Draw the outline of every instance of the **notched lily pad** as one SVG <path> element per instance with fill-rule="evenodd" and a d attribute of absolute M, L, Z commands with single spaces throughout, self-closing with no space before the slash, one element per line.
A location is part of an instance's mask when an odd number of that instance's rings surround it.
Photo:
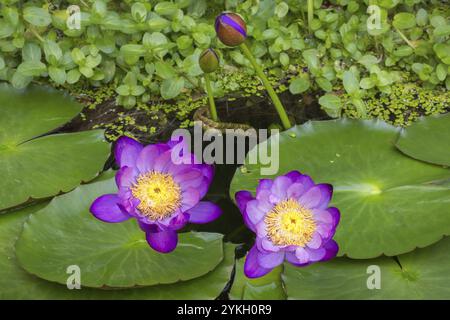
<path fill-rule="evenodd" d="M 353 260 L 346 258 L 338 258 L 328 262 L 316 264 L 303 268 L 298 268 L 285 264 L 285 271 L 283 275 L 283 279 L 289 299 L 401 299 L 450 299 L 450 247 L 450 238 L 445 238 L 432 246 L 414 251 L 410 253 L 398 256 L 398 262 L 393 258 L 385 257 L 367 260 Z"/>
<path fill-rule="evenodd" d="M 82 106 L 63 94 L 55 90 L 39 87 L 31 87 L 26 90 L 17 90 L 5 85 L 0 85 L 0 164 L 0 189 L 9 191 L 1 193 L 0 200 L 0 211 L 22 204 L 30 199 L 46 198 L 62 192 L 70 191 L 82 182 L 90 181 L 101 171 L 110 153 L 110 145 L 104 141 L 103 131 L 99 130 L 65 134 L 43 135 L 63 125 L 81 111 Z"/>
<path fill-rule="evenodd" d="M 450 113 L 447 114 L 424 117 L 403 130 L 402 131 L 396 144 L 397 148 L 407 155 L 419 160 L 439 165 L 450 166 Z"/>
<path fill-rule="evenodd" d="M 279 266 L 269 273 L 261 278 L 251 279 L 247 278 L 244 273 L 244 267 L 245 257 L 236 262 L 235 275 L 232 287 L 229 294 L 231 300 L 286 300 L 286 295 L 283 288 L 281 277 L 283 270 L 283 266 Z"/>
<path fill-rule="evenodd" d="M 450 235 L 450 189 L 448 184 L 435 184 L 435 182 L 450 179 L 450 170 L 416 160 L 406 156 L 397 150 L 394 144 L 400 130 L 381 121 L 343 120 L 311 122 L 293 128 L 279 135 L 279 143 L 274 136 L 260 146 L 266 149 L 266 143 L 278 143 L 279 151 L 279 169 L 277 175 L 296 170 L 311 176 L 316 183 L 329 183 L 333 185 L 334 191 L 331 205 L 340 209 L 341 219 L 335 238 L 340 247 L 339 255 L 346 255 L 352 258 L 372 258 L 384 254 L 391 256 L 408 252 L 417 247 L 424 247 L 437 241 L 444 235 Z M 254 191 L 259 179 L 274 177 L 261 175 L 260 168 L 265 166 L 246 163 L 249 173 L 243 174 L 238 168 L 233 179 L 230 190 L 231 198 L 238 190 L 249 190 Z"/>
<path fill-rule="evenodd" d="M 121 288 L 173 283 L 199 277 L 213 270 L 223 259 L 222 235 L 211 233 L 197 233 L 193 232 L 180 234 L 177 249 L 169 254 L 162 254 L 152 250 L 146 242 L 144 233 L 139 229 L 136 220 L 132 219 L 122 223 L 112 224 L 102 222 L 93 217 L 89 210 L 92 201 L 100 195 L 117 192 L 113 178 L 79 187 L 70 193 L 54 198 L 48 206 L 39 212 L 30 216 L 17 243 L 17 255 L 19 263 L 30 273 L 47 280 L 65 284 L 67 279 L 67 266 L 76 265 L 81 269 L 82 286 L 91 287 L 114 287 Z"/>
<path fill-rule="evenodd" d="M 160 285 L 142 288 L 111 290 L 105 290 L 82 287 L 82 290 L 70 290 L 64 285 L 44 280 L 29 274 L 20 267 L 15 256 L 15 243 L 23 225 L 30 213 L 37 212 L 45 205 L 39 205 L 20 210 L 12 214 L 7 214 L 0 216 L 0 299 L 119 299 L 182 299 L 186 300 L 195 299 L 214 299 L 222 292 L 229 280 L 234 266 L 234 255 L 235 245 L 225 243 L 224 250 L 224 259 L 214 270 L 199 278 L 167 285 Z"/>

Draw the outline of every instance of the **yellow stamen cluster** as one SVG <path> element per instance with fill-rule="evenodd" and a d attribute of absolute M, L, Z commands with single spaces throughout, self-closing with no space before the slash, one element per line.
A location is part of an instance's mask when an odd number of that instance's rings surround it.
<path fill-rule="evenodd" d="M 161 220 L 170 216 L 174 211 L 180 207 L 181 203 L 181 188 L 173 179 L 171 175 L 158 172 L 152 171 L 141 175 L 137 178 L 137 182 L 130 188 L 134 197 L 140 200 L 140 204 L 137 207 L 142 214 L 153 220 Z"/>
<path fill-rule="evenodd" d="M 266 229 L 270 240 L 276 245 L 294 245 L 304 247 L 312 238 L 313 234 L 316 229 L 316 223 L 310 210 L 305 208 L 294 199 L 289 199 L 280 202 L 266 215 L 265 219 Z"/>

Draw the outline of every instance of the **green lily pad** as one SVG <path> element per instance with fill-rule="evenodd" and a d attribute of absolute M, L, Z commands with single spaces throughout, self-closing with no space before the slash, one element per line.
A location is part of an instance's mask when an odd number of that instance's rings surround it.
<path fill-rule="evenodd" d="M 44 280 L 29 274 L 20 267 L 16 259 L 14 245 L 22 229 L 23 223 L 30 214 L 40 209 L 45 205 L 39 205 L 20 210 L 13 214 L 0 215 L 0 299 L 127 299 L 184 299 L 188 300 L 195 299 L 214 299 L 222 292 L 229 280 L 234 266 L 234 255 L 235 245 L 225 244 L 224 249 L 224 260 L 212 271 L 201 277 L 187 281 L 171 284 L 131 289 L 107 290 L 88 288 L 83 287 L 79 290 L 69 290 L 66 286 Z"/>
<path fill-rule="evenodd" d="M 353 260 L 345 258 L 339 258 L 323 263 L 314 264 L 304 268 L 299 268 L 286 264 L 283 279 L 289 299 L 450 299 L 450 247 L 450 238 L 445 238 L 432 246 L 414 251 L 410 253 L 398 256 L 398 262 L 393 258 L 385 257 L 367 260 Z M 377 283 L 377 276 L 381 280 Z"/>
<path fill-rule="evenodd" d="M 402 154 L 394 146 L 399 129 L 380 121 L 343 120 L 310 122 L 279 134 L 279 176 L 295 169 L 310 175 L 316 183 L 329 183 L 333 185 L 334 191 L 331 205 L 340 209 L 341 219 L 335 238 L 340 247 L 339 255 L 346 255 L 352 258 L 372 258 L 384 254 L 391 256 L 408 252 L 417 247 L 424 247 L 437 241 L 444 235 L 450 234 L 450 188 L 444 184 L 438 185 L 431 182 L 450 179 L 450 170 L 415 160 Z M 246 164 L 245 169 L 239 168 L 236 172 L 230 187 L 230 194 L 233 198 L 238 189 L 254 191 L 259 179 L 274 176 L 261 176 L 261 164 Z M 267 143 L 277 143 L 275 138 L 271 137 Z M 267 141 L 260 146 L 265 149 Z"/>
<path fill-rule="evenodd" d="M 402 131 L 396 144 L 397 148 L 407 155 L 419 160 L 440 165 L 450 166 L 450 113 L 447 114 L 424 117 L 420 119 L 409 127 L 403 130 Z"/>
<path fill-rule="evenodd" d="M 150 248 L 145 239 L 145 235 L 139 228 L 134 218 L 122 223 L 112 224 L 99 221 L 89 212 L 89 208 L 94 199 L 103 194 L 114 193 L 117 189 L 113 179 L 81 186 L 69 193 L 56 198 L 45 208 L 39 212 L 30 216 L 17 243 L 17 255 L 19 263 L 30 273 L 47 280 L 65 284 L 67 279 L 67 266 L 78 265 L 82 274 L 82 286 L 91 287 L 123 287 L 146 286 L 184 281 L 199 277 L 213 270 L 223 259 L 222 235 L 211 233 L 188 233 L 180 234 L 178 248 L 169 254 L 161 254 Z"/>
<path fill-rule="evenodd" d="M 10 190 L 1 194 L 0 199 L 0 210 L 16 206 L 32 199 L 46 198 L 62 192 L 70 191 L 82 182 L 91 180 L 101 171 L 110 153 L 110 145 L 104 141 L 103 131 L 90 131 L 66 134 L 42 135 L 61 126 L 80 112 L 82 106 L 66 96 L 54 90 L 37 87 L 32 87 L 24 91 L 19 91 L 7 86 L 0 86 L 0 164 L 0 177 L 0 190 Z"/>
<path fill-rule="evenodd" d="M 254 279 L 247 278 L 244 273 L 244 265 L 245 259 L 243 258 L 236 261 L 235 275 L 232 287 L 229 294 L 230 299 L 235 300 L 286 300 L 286 295 L 283 288 L 281 277 L 283 270 L 283 266 L 278 267 L 263 277 Z"/>

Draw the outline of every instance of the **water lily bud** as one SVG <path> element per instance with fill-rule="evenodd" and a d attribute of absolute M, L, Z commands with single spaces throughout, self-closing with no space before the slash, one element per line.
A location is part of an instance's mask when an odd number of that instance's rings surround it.
<path fill-rule="evenodd" d="M 200 68 L 204 71 L 202 72 L 209 73 L 214 72 L 219 66 L 219 57 L 218 55 L 213 49 L 209 48 L 202 52 L 202 53 L 199 58 L 199 62 Z"/>
<path fill-rule="evenodd" d="M 221 42 L 228 46 L 234 47 L 239 45 L 244 42 L 247 36 L 246 23 L 238 14 L 234 13 L 221 13 L 216 19 L 215 23 L 215 27 L 217 35 Z"/>

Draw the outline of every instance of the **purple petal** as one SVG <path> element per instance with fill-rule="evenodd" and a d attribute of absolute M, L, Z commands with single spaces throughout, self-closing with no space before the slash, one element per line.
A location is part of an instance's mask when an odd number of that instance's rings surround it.
<path fill-rule="evenodd" d="M 169 223 L 169 228 L 173 230 L 178 230 L 184 227 L 189 221 L 189 215 L 186 213 L 180 213 L 171 219 Z"/>
<path fill-rule="evenodd" d="M 319 184 L 309 189 L 305 194 L 303 194 L 298 200 L 301 204 L 307 208 L 312 209 L 318 208 L 319 209 L 324 209 L 327 207 L 332 195 L 332 186 L 328 184 Z"/>
<path fill-rule="evenodd" d="M 253 196 L 252 196 L 251 192 L 247 191 L 240 191 L 235 194 L 235 197 L 236 203 L 242 214 L 246 209 L 247 203 L 251 200 L 253 200 Z"/>
<path fill-rule="evenodd" d="M 125 166 L 118 170 L 116 174 L 115 179 L 116 179 L 116 183 L 119 189 L 126 188 L 124 189 L 129 188 L 135 183 L 138 173 L 135 169 L 134 167 L 129 167 Z"/>
<path fill-rule="evenodd" d="M 266 213 L 270 212 L 273 208 L 274 205 L 266 199 L 260 199 L 262 200 L 258 200 L 258 209 Z"/>
<path fill-rule="evenodd" d="M 267 268 L 265 268 L 259 265 L 257 255 L 258 255 L 258 251 L 256 247 L 256 245 L 254 245 L 250 250 L 247 255 L 245 261 L 244 267 L 244 271 L 245 275 L 249 278 L 256 278 L 261 277 L 270 272 L 273 269 Z"/>
<path fill-rule="evenodd" d="M 305 249 L 308 253 L 310 261 L 314 262 L 321 261 L 325 256 L 327 251 L 323 248 L 314 249 L 308 248 Z"/>
<path fill-rule="evenodd" d="M 336 257 L 337 254 L 339 250 L 338 244 L 333 240 L 329 240 L 323 247 L 326 251 L 326 253 L 324 257 L 323 257 L 321 261 L 327 261 L 335 257 Z"/>
<path fill-rule="evenodd" d="M 246 208 L 249 201 L 254 200 L 253 196 L 252 195 L 249 191 L 240 191 L 235 194 L 236 203 L 239 209 L 242 214 L 244 221 L 245 224 L 251 231 L 256 232 L 255 225 L 249 220 L 248 215 L 246 211 Z"/>
<path fill-rule="evenodd" d="M 119 197 L 115 194 L 106 194 L 96 199 L 92 204 L 90 208 L 90 212 L 98 219 L 105 222 L 114 223 L 121 222 L 126 220 L 130 218 L 130 216 L 126 214 L 122 211 L 118 205 L 119 201 L 120 201 Z"/>
<path fill-rule="evenodd" d="M 301 263 L 295 254 L 296 253 L 290 252 L 286 252 L 285 256 L 287 261 L 292 264 L 299 267 L 303 267 L 308 265 L 312 263 L 311 262 Z"/>
<path fill-rule="evenodd" d="M 291 183 L 296 183 L 303 175 L 298 171 L 294 170 L 295 171 L 291 171 L 284 175 L 284 176 L 288 178 L 293 182 Z"/>
<path fill-rule="evenodd" d="M 256 237 L 256 244 L 259 251 L 268 253 L 281 251 L 279 250 L 282 248 L 279 246 L 274 245 L 267 237 Z"/>
<path fill-rule="evenodd" d="M 305 249 L 301 247 L 297 247 L 296 252 L 295 250 L 295 255 L 298 260 L 300 264 L 304 264 L 309 262 L 310 260 L 309 254 L 308 253 Z"/>
<path fill-rule="evenodd" d="M 197 189 L 199 193 L 199 198 L 201 199 L 206 196 L 208 190 L 210 185 L 211 181 L 204 177 L 202 181 L 198 187 L 197 185 Z"/>
<path fill-rule="evenodd" d="M 326 210 L 331 214 L 333 218 L 333 222 L 334 226 L 337 226 L 339 224 L 340 220 L 340 212 L 337 208 L 333 207 L 331 207 Z"/>
<path fill-rule="evenodd" d="M 327 210 L 319 209 L 313 209 L 312 212 L 315 220 L 322 223 L 331 224 L 333 223 L 333 217 L 331 213 Z"/>
<path fill-rule="evenodd" d="M 309 189 L 315 185 L 314 182 L 310 176 L 306 175 L 301 175 L 300 178 L 299 176 L 295 182 L 296 183 L 300 183 L 304 185 L 305 191 Z"/>
<path fill-rule="evenodd" d="M 256 198 L 257 200 L 264 201 L 271 204 L 277 203 L 280 200 L 276 197 L 275 201 L 273 201 L 273 203 L 271 201 L 273 197 L 271 191 L 268 189 L 263 189 L 258 192 L 257 191 Z"/>
<path fill-rule="evenodd" d="M 205 178 L 206 178 L 211 182 L 214 176 L 214 172 L 215 170 L 213 165 L 204 164 L 200 164 L 200 165 L 195 166 L 201 170 Z"/>
<path fill-rule="evenodd" d="M 131 190 L 129 189 L 120 189 L 119 192 L 118 196 L 120 200 L 119 206 L 122 210 L 123 211 L 131 215 L 136 216 L 137 214 L 136 207 L 140 204 L 140 200 L 133 197 L 132 198 Z"/>
<path fill-rule="evenodd" d="M 118 139 L 116 143 L 114 153 L 117 164 L 121 167 L 126 166 L 131 167 L 135 167 L 136 160 L 143 147 L 139 142 L 129 137 L 123 136 Z"/>
<path fill-rule="evenodd" d="M 259 183 L 256 189 L 256 195 L 258 196 L 259 193 L 264 190 L 270 190 L 273 184 L 273 180 L 271 179 L 261 179 L 260 178 Z"/>
<path fill-rule="evenodd" d="M 175 176 L 181 173 L 189 170 L 194 167 L 190 164 L 177 163 L 171 162 L 173 163 L 170 163 L 167 169 L 167 172 L 173 176 Z"/>
<path fill-rule="evenodd" d="M 256 233 L 258 237 L 266 237 L 267 233 L 266 223 L 263 219 L 262 221 L 255 225 Z"/>
<path fill-rule="evenodd" d="M 322 239 L 319 233 L 318 232 L 314 232 L 312 238 L 307 244 L 308 247 L 312 249 L 319 249 L 322 244 Z"/>
<path fill-rule="evenodd" d="M 163 153 L 156 158 L 154 163 L 153 170 L 157 171 L 158 172 L 162 172 L 164 173 L 168 171 L 169 167 L 173 162 L 172 163 L 172 158 L 171 151 L 169 150 Z"/>
<path fill-rule="evenodd" d="M 161 154 L 168 150 L 168 147 L 165 145 L 159 144 L 155 144 L 153 145 L 149 145 L 143 148 L 138 157 L 136 161 L 136 165 L 140 172 L 144 173 L 147 172 L 152 171 L 156 160 Z"/>
<path fill-rule="evenodd" d="M 246 211 L 245 214 L 247 214 L 249 220 L 255 225 L 259 223 L 264 217 L 265 216 L 265 212 L 258 208 L 259 201 L 257 200 L 252 200 L 247 203 Z"/>
<path fill-rule="evenodd" d="M 331 224 L 326 224 L 322 223 L 318 225 L 317 226 L 316 231 L 319 233 L 322 239 L 323 244 L 324 243 L 331 239 L 335 233 L 336 228 L 335 226 Z"/>
<path fill-rule="evenodd" d="M 291 185 L 290 185 L 287 190 L 287 197 L 290 198 L 297 199 L 306 191 L 305 186 L 301 183 L 295 183 Z"/>
<path fill-rule="evenodd" d="M 170 229 L 167 229 L 162 231 L 156 232 L 152 232 L 146 233 L 146 237 L 147 241 L 152 248 L 157 251 L 163 253 L 168 253 L 172 251 L 176 248 L 178 240 L 178 236 L 176 232 Z"/>
<path fill-rule="evenodd" d="M 259 251 L 258 250 L 257 256 L 259 265 L 264 268 L 271 269 L 276 267 L 282 263 L 283 263 L 285 255 L 283 251 L 268 253 L 263 253 Z"/>
<path fill-rule="evenodd" d="M 287 198 L 287 191 L 288 187 L 292 184 L 292 181 L 288 178 L 284 176 L 280 176 L 275 179 L 273 184 L 271 188 L 271 192 L 279 199 L 279 201 Z"/>
<path fill-rule="evenodd" d="M 180 185 L 183 190 L 187 189 L 188 188 L 195 188 L 199 187 L 202 183 L 204 178 L 201 171 L 196 169 L 191 168 L 191 169 L 183 171 L 183 172 L 173 177 L 174 181 Z"/>
<path fill-rule="evenodd" d="M 246 32 L 244 28 L 230 17 L 226 14 L 222 14 L 219 18 L 220 23 L 231 26 L 231 27 L 237 31 L 245 38 L 246 36 Z M 216 31 L 217 29 L 217 20 L 216 22 Z"/>
<path fill-rule="evenodd" d="M 211 202 L 204 201 L 200 201 L 197 205 L 187 211 L 189 215 L 189 222 L 194 223 L 200 224 L 204 223 L 208 223 L 216 219 L 221 215 L 222 211 L 219 206 Z"/>
<path fill-rule="evenodd" d="M 193 188 L 189 188 L 182 192 L 182 202 L 181 211 L 185 212 L 195 206 L 200 200 L 200 196 L 198 190 L 197 190 Z"/>
<path fill-rule="evenodd" d="M 159 229 L 157 225 L 152 223 L 153 224 L 150 224 L 143 222 L 139 220 L 138 219 L 138 224 L 140 228 L 140 229 L 146 233 L 154 233 L 159 231 Z"/>

